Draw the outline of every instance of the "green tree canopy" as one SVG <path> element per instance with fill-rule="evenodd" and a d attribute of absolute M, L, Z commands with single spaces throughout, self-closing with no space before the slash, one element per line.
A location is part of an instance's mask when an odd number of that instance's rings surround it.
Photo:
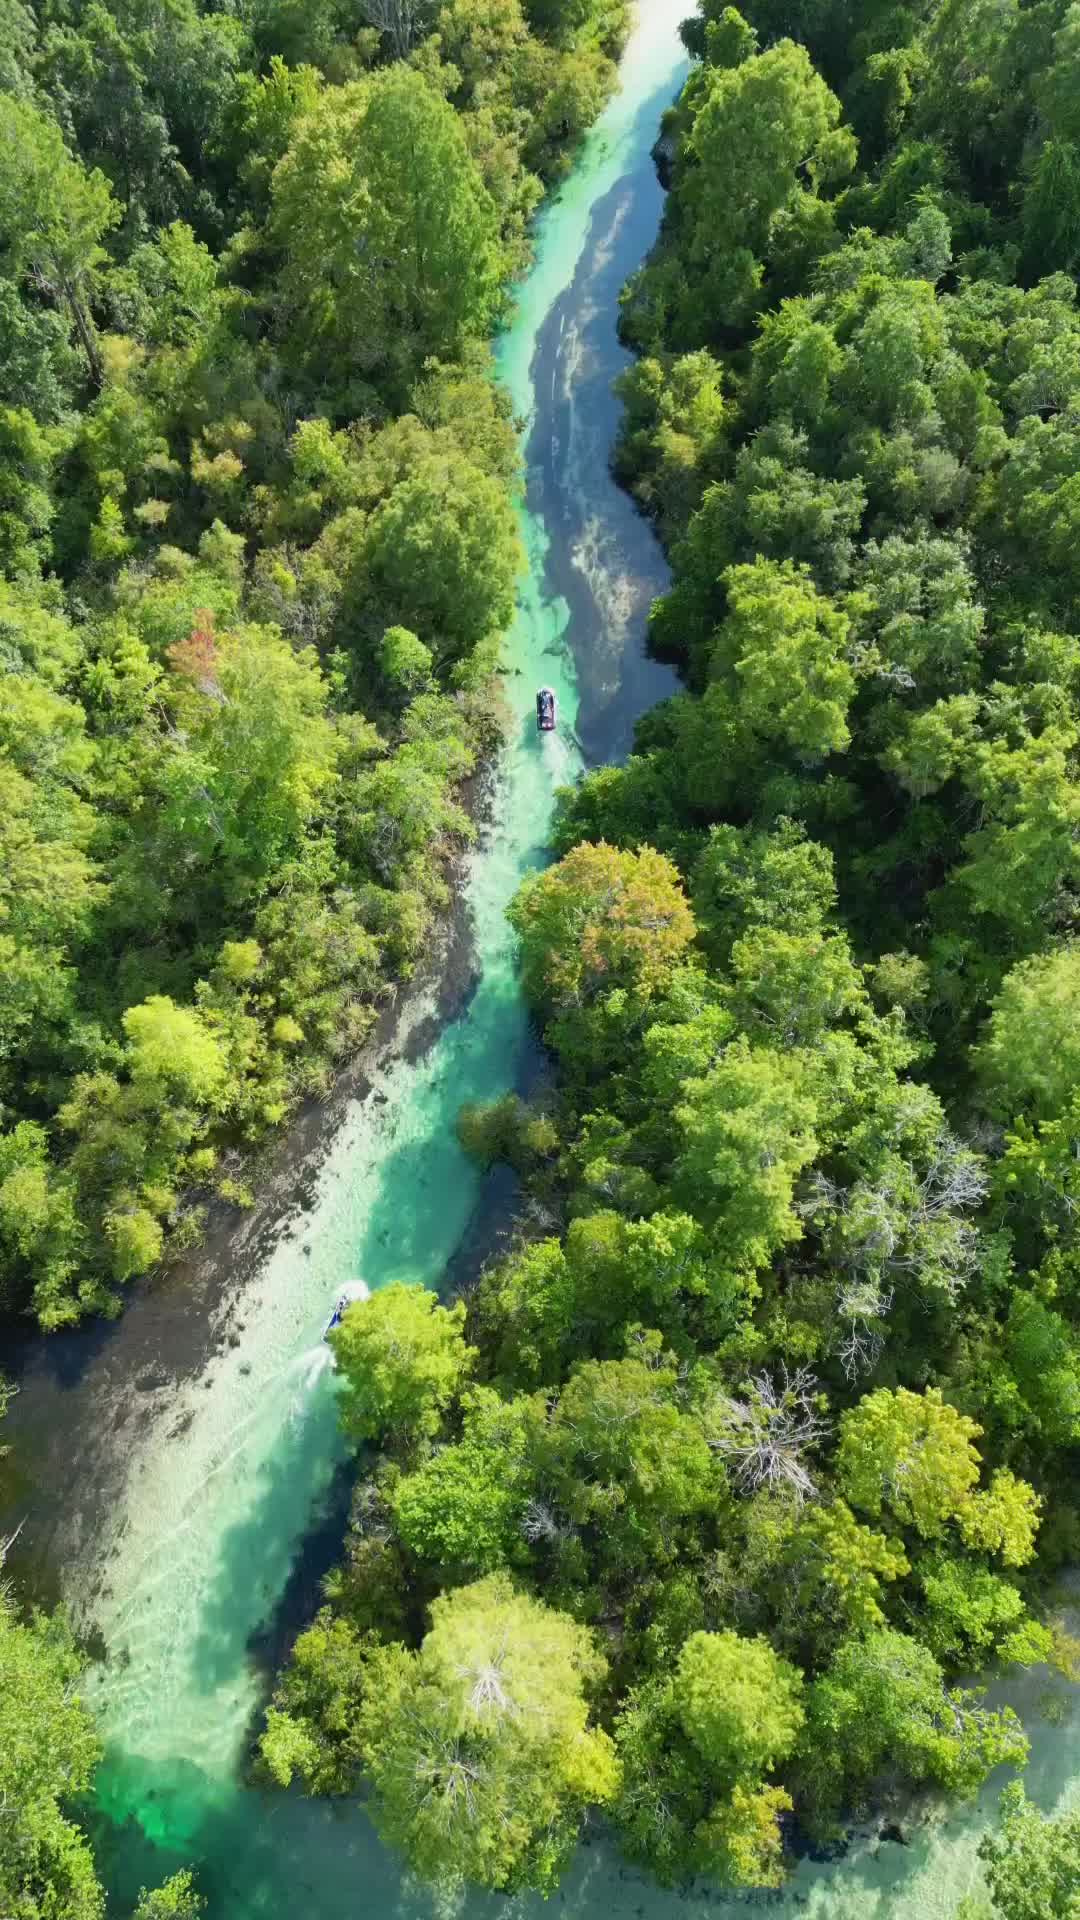
<path fill-rule="evenodd" d="M 39 1617 L 29 1624 L 19 1620 L 9 1595 L 0 1600 L 0 1783 L 5 1825 L 0 1854 L 0 1890 L 6 1910 L 21 1920 L 100 1920 L 105 1899 L 96 1879 L 89 1843 L 63 1810 L 90 1786 L 101 1747 L 77 1687 L 83 1664 L 63 1623 Z"/>
<path fill-rule="evenodd" d="M 360 1740 L 376 1794 L 375 1817 L 381 1831 L 425 1877 L 445 1885 L 465 1878 L 496 1889 L 549 1888 L 575 1841 L 583 1806 L 610 1799 L 618 1776 L 608 1736 L 589 1725 L 588 1693 L 603 1678 L 604 1665 L 586 1628 L 515 1589 L 504 1575 L 495 1575 L 435 1600 L 430 1629 L 416 1654 L 397 1646 L 372 1652 L 360 1722 Z"/>
<path fill-rule="evenodd" d="M 805 48 L 787 40 L 732 67 L 706 66 L 698 78 L 689 148 L 693 160 L 677 185 L 682 216 L 687 222 L 686 262 L 699 283 L 694 292 L 694 313 L 733 318 L 756 288 L 774 219 L 799 190 L 802 170 L 827 176 L 834 165 L 842 173 L 853 164 L 854 142 L 833 152 L 830 142 L 841 118 L 841 105 L 814 69 Z"/>
<path fill-rule="evenodd" d="M 1019 1783 L 1007 1788 L 1000 1802 L 999 1826 L 981 1840 L 979 1849 L 996 1920 L 1073 1920 L 1080 1891 L 1080 1815 L 1064 1813 L 1054 1818 L 1041 1813 L 1026 1797 Z"/>
<path fill-rule="evenodd" d="M 867 1395 L 842 1418 L 838 1464 L 841 1483 L 848 1498 L 857 1507 L 877 1518 L 886 1507 L 926 1538 L 936 1538 L 966 1507 L 979 1476 L 979 1455 L 974 1443 L 982 1428 L 943 1400 L 939 1389 L 929 1388 L 920 1396 L 902 1388 L 894 1391 L 882 1388 Z"/>
<path fill-rule="evenodd" d="M 1069 946 L 1023 960 L 1008 974 L 994 1002 L 987 1033 L 976 1057 L 980 1075 L 995 1105 L 1009 1115 L 1028 1112 L 1037 1118 L 1052 1119 L 1067 1103 L 1080 1080 L 1080 948 Z"/>
<path fill-rule="evenodd" d="M 471 1369 L 474 1354 L 463 1338 L 465 1306 L 441 1307 L 435 1294 L 419 1287 L 393 1281 L 370 1299 L 351 1304 L 330 1339 L 342 1383 L 341 1422 L 349 1437 L 360 1442 L 389 1438 L 399 1444 L 435 1435 L 444 1411 Z"/>
<path fill-rule="evenodd" d="M 704 1078 L 686 1080 L 675 1116 L 685 1143 L 674 1168 L 676 1190 L 691 1211 L 713 1228 L 722 1257 L 734 1267 L 763 1265 L 780 1246 L 801 1236 L 802 1228 L 793 1207 L 795 1178 L 817 1153 L 815 1099 L 797 1061 L 766 1048 L 751 1051 L 743 1040 L 733 1043 Z"/>
<path fill-rule="evenodd" d="M 883 1763 L 900 1770 L 914 1782 L 932 1782 L 951 1791 L 973 1792 L 1000 1762 L 1023 1763 L 1028 1749 L 1019 1721 L 1009 1708 L 994 1713 L 978 1705 L 977 1697 L 960 1690 L 947 1691 L 939 1663 L 917 1639 L 887 1627 L 844 1639 L 829 1669 L 808 1687 L 801 1757 L 813 1801 L 824 1815 L 850 1809 L 852 1791 L 864 1793 Z"/>
<path fill-rule="evenodd" d="M 87 301 L 87 278 L 104 259 L 102 240 L 121 215 L 104 175 L 96 168 L 89 171 L 67 150 L 57 123 L 30 102 L 10 93 L 0 93 L 0 229 L 14 267 L 34 273 L 67 309 L 96 383 L 104 377 L 101 353 Z"/>
<path fill-rule="evenodd" d="M 496 206 L 486 190 L 453 109 L 420 73 L 398 64 L 369 79 L 324 93 L 308 116 L 299 122 L 289 150 L 274 172 L 272 227 L 286 258 L 282 287 L 294 339 L 305 341 L 304 355 L 330 356 L 331 364 L 345 374 L 349 363 L 399 378 L 418 368 L 427 355 L 454 356 L 467 334 L 484 334 L 498 310 L 502 261 Z"/>
<path fill-rule="evenodd" d="M 452 461 L 436 456 L 421 462 L 396 486 L 373 517 L 362 552 L 382 617 L 399 633 L 403 625 L 413 630 L 441 661 L 457 659 L 496 637 L 510 623 L 521 556 L 512 510 L 503 486 L 459 456 Z"/>
<path fill-rule="evenodd" d="M 671 861 L 646 846 L 636 853 L 622 853 L 605 844 L 584 843 L 549 870 L 524 882 L 508 915 L 521 939 L 525 989 L 535 1004 L 556 1011 L 578 1007 L 600 993 L 623 987 L 646 999 L 665 985 L 673 966 L 694 938 L 694 920 Z"/>
<path fill-rule="evenodd" d="M 730 682 L 741 718 L 753 732 L 782 745 L 810 764 L 849 745 L 850 735 L 845 715 L 856 684 L 844 654 L 848 630 L 846 618 L 815 591 L 806 569 L 760 560 L 750 565 L 732 568 L 725 577 L 730 613 L 718 630 L 712 657 L 712 672 Z"/>
<path fill-rule="evenodd" d="M 764 1639 L 746 1640 L 734 1633 L 698 1633 L 686 1640 L 675 1668 L 674 1704 L 684 1730 L 718 1779 L 743 1779 L 771 1771 L 790 1754 L 802 1724 L 801 1674 L 778 1656 Z"/>

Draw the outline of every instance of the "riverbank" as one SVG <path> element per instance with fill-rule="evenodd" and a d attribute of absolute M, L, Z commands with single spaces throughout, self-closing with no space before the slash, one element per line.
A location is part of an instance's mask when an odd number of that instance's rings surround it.
<path fill-rule="evenodd" d="M 452 909 L 436 923 L 423 967 L 384 1007 L 363 1049 L 339 1071 L 330 1094 L 304 1103 L 284 1131 L 259 1156 L 254 1204 L 247 1210 L 216 1201 L 199 1248 L 160 1272 L 130 1285 L 123 1314 L 115 1321 L 95 1320 L 47 1336 L 22 1324 L 8 1326 L 3 1369 L 19 1390 L 6 1422 L 11 1451 L 0 1490 L 0 1535 L 22 1527 L 7 1566 L 22 1591 L 49 1605 L 63 1594 L 81 1630 L 91 1635 L 95 1580 L 85 1575 L 122 1493 L 127 1457 L 133 1445 L 144 1445 L 156 1425 L 168 1426 L 180 1385 L 206 1375 L 215 1358 L 241 1346 L 250 1313 L 259 1309 L 249 1292 L 261 1266 L 280 1243 L 292 1240 L 304 1251 L 304 1224 L 314 1204 L 320 1170 L 349 1109 L 368 1100 L 380 1102 L 379 1079 L 393 1061 L 420 1062 L 449 1022 L 462 1017 L 478 978 L 475 934 L 466 887 L 469 855 L 460 855 L 448 869 Z M 464 800 L 482 848 L 491 823 L 495 762 L 472 779 Z M 72 1460 L 78 1461 L 79 1504 L 69 1498 Z"/>

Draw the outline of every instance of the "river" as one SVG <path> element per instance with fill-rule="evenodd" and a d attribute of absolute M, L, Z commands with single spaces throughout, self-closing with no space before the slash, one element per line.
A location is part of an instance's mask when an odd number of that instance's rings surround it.
<path fill-rule="evenodd" d="M 180 1863 L 196 1867 L 212 1920 L 353 1920 L 374 1915 L 426 1920 L 445 1910 L 378 1844 L 362 1809 L 261 1792 L 243 1780 L 244 1754 L 266 1690 L 260 1659 L 299 1567 L 311 1576 L 313 1545 L 340 1527 L 344 1481 L 322 1325 L 340 1283 L 361 1275 L 372 1288 L 398 1278 L 438 1286 L 461 1247 L 478 1247 L 506 1195 L 497 1179 L 482 1180 L 456 1147 L 452 1121 L 462 1102 L 528 1083 L 538 1059 L 518 993 L 504 909 L 523 874 L 543 862 L 555 790 L 585 766 L 624 755 L 636 716 L 673 687 L 671 672 L 644 655 L 645 612 L 667 576 L 656 540 L 609 477 L 608 458 L 619 415 L 610 382 L 627 360 L 614 335 L 618 291 L 655 236 L 661 199 L 648 152 L 684 69 L 676 25 L 689 0 L 645 0 L 622 65 L 620 90 L 594 130 L 570 180 L 539 220 L 536 257 L 497 360 L 522 425 L 529 483 L 520 516 L 529 565 L 506 655 L 506 687 L 515 722 L 481 842 L 466 866 L 464 908 L 475 982 L 453 1018 L 439 1020 L 435 989 L 407 1017 L 414 1042 L 376 1068 L 366 1096 L 349 1105 L 312 1175 L 305 1206 L 235 1286 L 216 1342 L 192 1338 L 203 1300 L 139 1291 L 120 1330 L 90 1329 L 24 1355 L 12 1437 L 32 1464 L 22 1494 L 30 1542 L 50 1510 L 70 1606 L 108 1649 L 89 1686 L 108 1749 L 90 1822 L 117 1911 Z M 783 1896 L 749 1896 L 749 1904 L 831 1920 L 944 1920 L 971 1882 L 977 1818 L 953 1814 L 906 1847 L 865 1837 L 837 1864 L 802 1863 Z M 663 1895 L 618 1863 L 598 1836 L 585 1845 L 555 1904 L 583 1920 L 670 1920 L 692 1908 L 737 1912 L 748 1904 L 716 1894 Z M 1036 1748 L 1031 1786 L 1048 1806 L 1080 1775 L 1080 1729 L 1038 1718 L 1045 1675 L 1023 1685 Z M 560 696 L 560 732 L 540 739 L 532 722 L 535 686 L 546 681 Z M 509 1903 L 472 1894 L 461 1905 L 462 1920 L 494 1920 Z M 509 1904 L 523 1920 L 552 1909 L 525 1898 Z"/>

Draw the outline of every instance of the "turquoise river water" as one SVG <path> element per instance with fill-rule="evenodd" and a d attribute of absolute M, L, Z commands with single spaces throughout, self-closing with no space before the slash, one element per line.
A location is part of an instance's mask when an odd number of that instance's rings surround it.
<path fill-rule="evenodd" d="M 423 1004 L 412 1008 L 396 1058 L 376 1071 L 372 1090 L 348 1109 L 319 1165 L 304 1210 L 253 1267 L 231 1309 L 238 1332 L 175 1379 L 155 1367 L 109 1384 L 120 1443 L 108 1473 L 75 1436 L 107 1402 L 102 1383 L 152 1307 L 135 1302 L 123 1336 L 89 1336 L 25 1388 L 26 1431 L 46 1425 L 67 1521 L 67 1597 L 108 1649 L 90 1688 L 108 1749 L 92 1826 L 119 1913 L 138 1889 L 184 1863 L 196 1866 L 212 1919 L 427 1920 L 446 1906 L 410 1880 L 377 1841 L 362 1808 L 261 1793 L 243 1780 L 249 1734 L 265 1694 L 265 1676 L 253 1653 L 341 1476 L 332 1380 L 319 1334 L 340 1284 L 361 1275 L 372 1289 L 394 1278 L 439 1285 L 464 1238 L 481 1230 L 491 1191 L 461 1156 L 452 1127 L 460 1104 L 517 1085 L 536 1058 L 518 992 L 504 909 L 523 873 L 542 862 L 555 789 L 585 765 L 625 753 L 635 716 L 672 687 L 670 674 L 644 657 L 644 614 L 666 575 L 652 535 L 611 482 L 607 463 L 618 414 L 610 382 L 626 358 L 614 338 L 618 286 L 652 244 L 661 204 L 648 151 L 684 68 L 676 27 L 687 0 L 643 0 L 615 98 L 590 138 L 572 178 L 539 221 L 536 258 L 497 358 L 523 426 L 529 485 L 521 517 L 529 564 L 506 657 L 506 689 L 518 723 L 499 775 L 490 822 L 465 876 L 475 984 L 456 1016 L 439 1024 Z M 823 1920 L 943 1920 L 975 1880 L 974 1844 L 993 1796 L 978 1810 L 942 1817 L 906 1847 L 865 1835 L 837 1863 L 801 1863 L 784 1894 L 733 1899 L 703 1888 L 681 1896 L 659 1893 L 616 1860 L 599 1834 L 584 1846 L 554 1905 L 581 1920 L 673 1920 L 689 1908 L 735 1913 L 746 1905 Z M 1033 1737 L 1032 1790 L 1047 1807 L 1075 1790 L 1080 1772 L 1080 1724 L 1062 1687 L 1055 1724 L 1039 1712 L 1046 1676 L 1029 1678 L 1019 1701 Z M 541 1902 L 466 1896 L 461 1920 L 537 1920 Z M 545 681 L 559 692 L 561 731 L 540 740 L 531 721 L 534 688 Z M 140 1390 L 147 1392 L 146 1415 L 130 1416 Z"/>

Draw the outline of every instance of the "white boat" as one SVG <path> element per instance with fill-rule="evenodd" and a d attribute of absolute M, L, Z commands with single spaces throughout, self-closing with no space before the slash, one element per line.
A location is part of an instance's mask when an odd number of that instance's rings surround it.
<path fill-rule="evenodd" d="M 370 1298 L 370 1290 L 363 1281 L 359 1280 L 347 1284 L 338 1297 L 332 1312 L 324 1328 L 323 1339 L 327 1337 L 333 1329 L 340 1325 L 346 1308 L 353 1303 Z"/>

